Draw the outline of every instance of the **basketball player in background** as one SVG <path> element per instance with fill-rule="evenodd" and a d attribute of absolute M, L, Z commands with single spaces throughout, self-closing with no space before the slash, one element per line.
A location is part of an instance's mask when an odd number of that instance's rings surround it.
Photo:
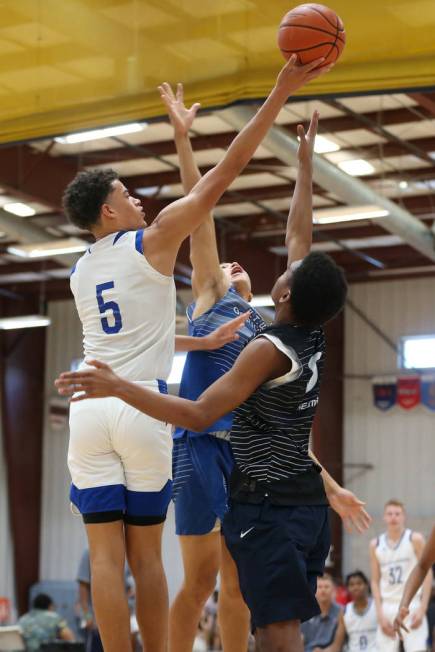
<path fill-rule="evenodd" d="M 431 569 L 435 563 L 435 525 L 432 529 L 429 539 L 423 550 L 420 558 L 407 580 L 403 593 L 398 612 L 395 619 L 394 624 L 395 631 L 402 637 L 402 628 L 405 632 L 409 632 L 406 622 L 410 612 L 410 604 L 418 590 L 420 588 L 428 574 L 430 575 Z"/>
<path fill-rule="evenodd" d="M 365 574 L 361 571 L 355 571 L 346 577 L 346 585 L 352 601 L 345 606 L 344 611 L 340 611 L 337 629 L 332 644 L 322 650 L 325 652 L 341 652 L 347 641 L 347 652 L 381 652 L 376 646 L 377 617 L 375 604 L 369 593 L 369 582 Z M 314 652 L 320 652 L 320 648 L 316 648 Z"/>
<path fill-rule="evenodd" d="M 176 530 L 181 546 L 184 570 L 184 582 L 170 609 L 170 652 L 191 652 L 199 620 L 207 599 L 214 591 L 219 570 L 221 579 L 218 603 L 218 616 L 220 632 L 225 652 L 246 652 L 249 635 L 249 613 L 240 592 L 236 567 L 221 535 L 221 523 L 227 508 L 229 479 L 234 465 L 229 438 L 233 418 L 231 413 L 223 416 L 200 433 L 183 428 L 176 428 L 174 434 L 173 461 L 173 490 Z M 239 331 L 238 339 L 217 350 L 188 352 L 182 376 L 179 396 L 194 400 L 216 380 L 229 370 L 248 341 L 266 326 L 260 315 L 248 305 L 252 297 L 250 277 L 237 262 L 220 264 L 213 216 L 210 212 L 206 219 L 190 236 L 190 257 L 193 269 L 192 286 L 194 301 L 188 308 L 189 332 L 199 341 L 219 326 L 232 321 L 235 315 L 249 311 L 249 318 Z M 188 194 L 201 177 L 190 142 L 189 133 L 199 105 L 195 103 L 189 111 L 184 104 L 182 84 L 178 84 L 175 95 L 168 84 L 162 84 L 160 91 L 174 129 L 174 135 L 184 193 Z"/>
<path fill-rule="evenodd" d="M 282 69 L 268 98 L 253 118 L 237 136 L 218 165 L 200 180 L 188 195 L 164 208 L 149 228 L 144 228 L 144 214 L 140 200 L 132 197 L 113 170 L 84 171 L 78 174 L 65 191 L 64 209 L 72 223 L 91 232 L 97 240 L 79 260 L 71 276 L 71 287 L 83 328 L 85 362 L 91 358 L 99 358 L 127 377 L 137 387 L 145 385 L 154 396 L 164 392 L 173 357 L 175 326 L 175 287 L 172 275 L 178 251 L 183 240 L 200 225 L 226 189 L 247 164 L 291 93 L 319 75 L 323 58 L 300 67 L 293 55 Z M 72 478 L 71 500 L 83 515 L 90 549 L 93 603 L 105 652 L 128 652 L 131 648 L 128 605 L 123 586 L 123 567 L 126 553 L 136 584 L 138 622 L 145 647 L 152 652 L 162 652 L 167 649 L 168 597 L 161 557 L 161 536 L 171 491 L 171 457 L 172 443 L 169 425 L 163 420 L 150 418 L 115 398 L 79 403 L 71 407 L 68 463 Z"/>
<path fill-rule="evenodd" d="M 327 502 L 342 516 L 345 524 L 354 524 L 359 531 L 366 529 L 370 521 L 360 501 L 337 485 L 317 462 L 308 447 L 311 427 L 318 401 L 325 346 L 321 325 L 333 317 L 344 305 L 347 289 L 342 270 L 325 254 L 310 251 L 312 239 L 312 159 L 318 116 L 315 111 L 307 134 L 299 124 L 298 174 L 287 226 L 288 267 L 277 280 L 272 290 L 276 313 L 274 323 L 247 345 L 231 369 L 201 394 L 196 401 L 156 393 L 147 388 L 120 378 L 108 365 L 94 360 L 91 364 L 97 369 L 62 373 L 56 382 L 59 393 L 69 395 L 75 390 L 83 393 L 72 398 L 72 402 L 83 402 L 89 398 L 115 396 L 157 419 L 169 421 L 191 431 L 203 432 L 220 417 L 235 409 L 231 433 L 231 446 L 236 462 L 230 485 L 230 508 L 224 519 L 223 529 L 227 545 L 236 563 L 243 597 L 250 610 L 260 649 L 264 652 L 302 652 L 300 622 L 320 613 L 315 596 L 318 575 L 322 574 L 330 545 Z"/>
<path fill-rule="evenodd" d="M 421 557 L 424 545 L 424 538 L 422 534 L 410 530 L 405 527 L 405 508 L 402 502 L 392 499 L 387 502 L 384 509 L 384 521 L 387 527 L 386 532 L 370 542 L 371 578 L 372 593 L 375 601 L 378 621 L 377 648 L 382 652 L 397 652 L 399 648 L 399 640 L 392 625 L 402 597 L 405 584 L 412 570 Z M 428 635 L 426 614 L 431 592 L 432 572 L 430 571 L 426 576 L 421 589 L 409 606 L 410 616 L 409 632 L 403 632 L 403 641 L 405 652 L 425 652 Z"/>

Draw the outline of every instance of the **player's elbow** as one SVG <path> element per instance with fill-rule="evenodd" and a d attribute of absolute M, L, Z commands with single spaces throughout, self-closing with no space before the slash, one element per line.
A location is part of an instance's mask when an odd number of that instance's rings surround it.
<path fill-rule="evenodd" d="M 190 406 L 189 413 L 188 417 L 189 423 L 188 427 L 191 431 L 200 433 L 205 431 L 213 422 L 214 420 L 212 416 L 208 414 L 206 410 L 197 402 L 195 402 Z"/>

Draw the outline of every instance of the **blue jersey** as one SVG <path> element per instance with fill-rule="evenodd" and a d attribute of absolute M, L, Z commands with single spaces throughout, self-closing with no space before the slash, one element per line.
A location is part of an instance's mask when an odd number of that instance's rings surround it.
<path fill-rule="evenodd" d="M 231 369 L 238 356 L 249 340 L 263 330 L 267 326 L 261 316 L 231 287 L 225 295 L 208 310 L 197 318 L 193 319 L 195 304 L 190 304 L 187 310 L 187 314 L 189 322 L 189 335 L 197 337 L 203 337 L 208 335 L 220 326 L 228 322 L 242 313 L 251 310 L 251 315 L 239 332 L 239 339 L 224 346 L 219 349 L 210 351 L 191 351 L 187 355 L 180 386 L 180 397 L 195 401 L 205 390 L 225 373 Z M 232 423 L 232 412 L 220 418 L 202 433 L 196 433 L 180 428 L 175 429 L 174 438 L 182 437 L 186 433 L 192 436 L 197 436 L 203 434 L 230 430 Z"/>

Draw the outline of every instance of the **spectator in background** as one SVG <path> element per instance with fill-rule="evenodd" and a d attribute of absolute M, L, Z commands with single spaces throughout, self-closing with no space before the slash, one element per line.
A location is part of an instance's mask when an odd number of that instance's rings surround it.
<path fill-rule="evenodd" d="M 40 593 L 33 600 L 31 610 L 19 619 L 18 624 L 20 626 L 26 646 L 27 652 L 36 652 L 40 650 L 40 646 L 44 643 L 50 643 L 57 640 L 70 641 L 74 641 L 74 635 L 68 627 L 66 621 L 58 614 L 54 610 L 54 605 L 52 600 L 48 595 Z"/>
<path fill-rule="evenodd" d="M 323 649 L 332 643 L 338 623 L 340 608 L 335 601 L 335 588 L 334 579 L 327 573 L 318 578 L 316 596 L 321 612 L 319 615 L 315 616 L 301 625 L 301 630 L 303 638 L 305 652 L 313 652 L 319 649 Z"/>

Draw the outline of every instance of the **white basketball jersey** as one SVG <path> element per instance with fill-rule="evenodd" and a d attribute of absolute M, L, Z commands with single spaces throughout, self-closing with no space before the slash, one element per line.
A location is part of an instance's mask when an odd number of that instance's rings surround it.
<path fill-rule="evenodd" d="M 116 372 L 130 380 L 166 380 L 170 372 L 174 353 L 176 297 L 174 279 L 157 272 L 144 258 L 142 243 L 143 230 L 113 233 L 95 242 L 79 260 L 72 273 L 70 283 L 83 329 L 84 360 L 97 359 L 110 365 Z"/>
<path fill-rule="evenodd" d="M 358 613 L 355 609 L 353 603 L 346 604 L 344 615 L 344 619 L 345 627 L 348 639 L 348 652 L 358 652 L 365 651 L 376 652 L 376 639 L 377 623 L 376 610 L 374 601 L 370 599 L 367 607 L 364 613 Z"/>
<path fill-rule="evenodd" d="M 406 529 L 400 539 L 394 547 L 389 543 L 386 533 L 382 534 L 379 538 L 375 553 L 379 563 L 380 569 L 380 589 L 382 601 L 399 603 L 401 599 L 405 583 L 417 562 L 417 557 L 411 540 L 412 532 L 410 529 Z"/>

